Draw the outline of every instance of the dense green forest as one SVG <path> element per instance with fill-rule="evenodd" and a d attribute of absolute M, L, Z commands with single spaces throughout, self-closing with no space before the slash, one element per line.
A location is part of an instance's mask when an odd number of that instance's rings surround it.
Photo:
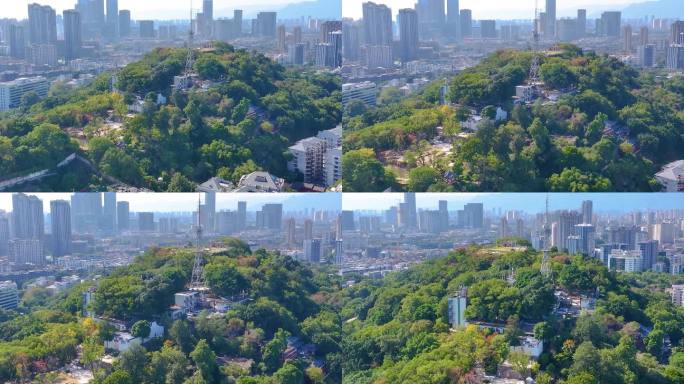
<path fill-rule="evenodd" d="M 90 160 L 101 172 L 134 186 L 160 191 L 194 191 L 194 184 L 216 176 L 237 182 L 242 175 L 260 169 L 294 181 L 298 175 L 289 175 L 286 168 L 288 158 L 287 147 L 297 140 L 314 135 L 321 130 L 333 128 L 341 122 L 340 79 L 330 73 L 313 69 L 289 70 L 258 53 L 235 49 L 230 45 L 216 42 L 213 50 L 198 51 L 195 69 L 201 80 L 210 81 L 212 86 L 185 92 L 172 89 L 174 76 L 182 74 L 187 50 L 159 48 L 115 74 L 108 73 L 100 76 L 88 87 L 71 90 L 59 84 L 53 85 L 48 98 L 25 97 L 21 108 L 0 116 L 0 175 L 22 175 L 35 170 L 53 167 L 71 153 L 80 153 Z M 45 190 L 95 190 L 103 188 L 103 181 L 66 174 L 52 185 L 45 185 Z M 143 99 L 142 112 L 128 115 L 128 107 L 138 97 Z M 168 98 L 166 104 L 157 104 L 158 93 Z"/>
<path fill-rule="evenodd" d="M 183 290 L 192 269 L 193 253 L 190 249 L 163 248 L 152 250 L 139 257 L 129 266 L 120 268 L 95 282 L 83 283 L 66 293 L 53 297 L 46 295 L 43 288 L 33 288 L 23 294 L 20 312 L 0 312 L 0 381 L 49 382 L 55 370 L 76 359 L 94 371 L 95 383 L 110 384 L 156 383 L 161 384 L 212 383 L 266 384 L 341 383 L 341 322 L 336 308 L 330 297 L 341 289 L 339 279 L 323 266 L 315 271 L 288 256 L 262 250 L 251 252 L 247 245 L 235 239 L 226 239 L 222 250 L 206 256 L 205 279 L 212 292 L 223 297 L 246 296 L 247 300 L 233 306 L 223 316 L 201 311 L 193 320 L 173 320 L 168 313 L 175 293 Z M 111 326 L 82 316 L 83 304 L 82 293 L 91 287 L 95 288 L 91 310 L 100 316 L 135 322 L 131 331 L 134 335 L 149 333 L 149 322 L 156 321 L 166 327 L 164 339 L 154 339 L 120 354 L 110 370 L 98 363 L 104 352 L 104 340 L 111 340 L 113 333 Z M 315 359 L 323 362 L 322 368 L 301 357 L 285 361 L 281 358 L 290 336 L 298 337 L 302 342 L 315 344 Z M 219 365 L 216 356 L 252 359 L 254 364 L 247 368 L 232 363 Z"/>
<path fill-rule="evenodd" d="M 545 89 L 561 91 L 557 101 L 539 100 L 529 105 L 514 103 L 515 86 L 524 84 L 528 76 L 532 53 L 516 51 L 500 51 L 450 79 L 448 97 L 452 106 L 440 107 L 440 89 L 445 79 L 434 82 L 417 94 L 405 98 L 392 88 L 382 90 L 377 107 L 370 108 L 358 101 L 349 102 L 345 111 L 345 165 L 344 182 L 346 191 L 377 191 L 391 187 L 419 192 L 435 191 L 656 191 L 661 189 L 654 176 L 664 164 L 684 157 L 684 76 L 669 78 L 663 74 L 637 70 L 611 57 L 582 52 L 574 46 L 562 45 L 543 56 L 539 74 Z M 482 116 L 475 132 L 465 136 L 460 123 L 471 116 L 473 110 Z M 450 144 L 453 149 L 445 155 L 431 153 L 431 144 L 436 138 Z M 399 153 L 403 158 L 390 168 L 386 153 Z M 508 120 L 495 120 L 497 106 L 508 112 Z M 406 175 L 397 175 L 397 167 L 406 171 Z M 363 183 L 369 178 L 377 183 Z"/>
<path fill-rule="evenodd" d="M 481 374 L 496 374 L 498 365 L 505 361 L 524 377 L 531 376 L 540 384 L 559 383 L 565 384 L 680 383 L 684 381 L 684 308 L 674 306 L 665 290 L 676 277 L 664 274 L 647 273 L 636 275 L 610 272 L 595 259 L 552 253 L 552 273 L 547 278 L 540 273 L 541 254 L 531 250 L 473 247 L 452 251 L 448 257 L 421 264 L 378 280 L 363 278 L 341 294 L 341 317 L 345 320 L 343 345 L 344 384 L 476 383 Z M 597 295 L 594 311 L 582 311 L 578 316 L 558 316 L 554 314 L 555 290 L 577 295 Z M 469 326 L 449 330 L 447 297 L 467 286 L 468 302 L 465 314 Z M 534 337 L 544 342 L 544 350 L 538 361 L 531 361 L 521 352 L 512 350 L 525 328 L 532 328 Z M 474 325 L 475 321 L 503 324 L 504 332 L 497 332 Z M 672 345 L 671 352 L 663 347 L 666 340 Z"/>

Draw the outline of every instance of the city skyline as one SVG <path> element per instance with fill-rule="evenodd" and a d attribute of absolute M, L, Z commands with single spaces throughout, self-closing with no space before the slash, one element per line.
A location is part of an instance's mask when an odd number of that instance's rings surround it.
<path fill-rule="evenodd" d="M 526 20 L 531 20 L 534 16 L 534 0 L 521 0 L 514 2 L 492 0 L 483 2 L 475 0 L 460 0 L 460 9 L 469 9 L 473 11 L 473 19 Z M 558 17 L 565 17 L 574 16 L 578 8 L 587 8 L 589 15 L 608 10 L 620 10 L 632 4 L 647 2 L 649 0 L 601 0 L 599 4 L 590 0 L 560 0 L 558 4 Z M 362 4 L 369 0 L 343 0 L 342 5 L 342 18 L 362 19 Z M 395 18 L 401 8 L 414 8 L 416 2 L 412 0 L 379 0 L 374 2 L 378 4 L 384 4 L 391 8 Z M 538 7 L 543 11 L 544 7 L 543 1 L 539 1 Z"/>
<path fill-rule="evenodd" d="M 307 208 L 325 210 L 341 210 L 341 201 L 335 198 L 336 193 L 318 194 L 303 196 L 297 193 L 216 193 L 216 210 L 229 209 L 235 209 L 239 201 L 246 201 L 248 211 L 257 210 L 266 204 L 284 204 L 284 210 L 300 211 L 303 203 L 307 204 Z M 131 212 L 156 212 L 161 213 L 184 212 L 189 213 L 197 210 L 197 199 L 199 194 L 204 195 L 204 193 L 163 193 L 163 199 L 156 193 L 117 193 L 117 201 L 129 201 Z M 29 196 L 35 196 L 43 201 L 43 210 L 45 214 L 50 213 L 50 202 L 60 200 L 69 201 L 73 193 L 25 193 Z M 0 193 L 0 211 L 12 212 L 12 193 Z M 202 204 L 206 197 L 202 196 Z"/>
<path fill-rule="evenodd" d="M 142 2 L 131 0 L 119 0 L 118 6 L 120 10 L 124 9 L 132 11 L 133 19 L 175 19 L 180 20 L 187 19 L 190 6 L 190 0 L 149 0 Z M 276 11 L 290 4 L 306 2 L 308 0 L 258 0 L 254 1 L 240 0 L 232 1 L 214 0 L 215 18 L 232 17 L 232 9 L 244 9 L 247 15 L 260 10 L 271 10 Z M 59 15 L 65 10 L 74 9 L 77 0 L 48 0 L 38 1 L 28 0 L 30 1 L 4 4 L 2 12 L 3 18 L 27 19 L 27 4 L 36 3 L 53 7 Z M 199 11 L 202 7 L 202 0 L 193 0 L 192 10 Z M 163 2 L 164 10 L 158 7 Z"/>
<path fill-rule="evenodd" d="M 584 200 L 593 200 L 595 211 L 612 212 L 628 212 L 636 210 L 653 210 L 684 209 L 684 202 L 678 194 L 630 193 L 536 193 L 416 193 L 416 205 L 418 209 L 435 209 L 440 200 L 447 200 L 450 209 L 469 203 L 483 203 L 486 210 L 498 208 L 519 210 L 531 213 L 539 213 L 544 211 L 546 195 L 549 197 L 549 210 L 577 209 Z M 347 193 L 342 195 L 342 210 L 374 211 L 382 211 L 403 202 L 404 195 L 400 193 L 395 193 L 389 198 L 386 193 L 373 193 L 351 194 Z"/>

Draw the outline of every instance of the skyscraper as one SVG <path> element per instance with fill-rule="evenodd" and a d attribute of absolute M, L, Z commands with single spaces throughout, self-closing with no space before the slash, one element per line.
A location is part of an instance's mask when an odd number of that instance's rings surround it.
<path fill-rule="evenodd" d="M 464 206 L 464 225 L 469 228 L 479 229 L 484 227 L 484 208 L 482 203 L 469 203 Z"/>
<path fill-rule="evenodd" d="M 119 36 L 119 32 L 120 26 L 119 17 L 118 0 L 107 0 L 106 7 L 106 28 L 107 36 L 111 39 L 117 39 Z"/>
<path fill-rule="evenodd" d="M 233 20 L 234 30 L 234 36 L 239 38 L 242 34 L 243 15 L 243 11 L 241 10 L 234 10 Z"/>
<path fill-rule="evenodd" d="M 461 33 L 460 26 L 460 9 L 459 0 L 447 0 L 447 20 L 446 24 L 447 36 L 451 38 L 459 38 Z"/>
<path fill-rule="evenodd" d="M 52 257 L 58 257 L 70 254 L 71 250 L 71 221 L 70 202 L 63 200 L 52 200 L 50 204 L 51 234 L 52 244 Z"/>
<path fill-rule="evenodd" d="M 276 28 L 277 16 L 276 12 L 259 12 L 257 15 L 255 30 L 253 30 L 253 34 L 257 36 L 264 37 L 276 38 Z"/>
<path fill-rule="evenodd" d="M 213 7 L 213 0 L 203 0 L 203 13 L 202 11 L 204 22 L 204 29 L 203 34 L 207 37 L 211 37 L 213 33 L 214 12 Z"/>
<path fill-rule="evenodd" d="M 247 217 L 246 210 L 247 203 L 244 201 L 239 201 L 238 204 L 238 218 L 237 216 L 238 224 L 238 230 L 242 230 L 246 228 Z"/>
<path fill-rule="evenodd" d="M 546 5 L 545 12 L 546 16 L 545 21 L 545 29 L 544 33 L 546 38 L 551 39 L 555 38 L 556 34 L 556 21 L 557 17 L 556 10 L 556 0 L 546 0 Z"/>
<path fill-rule="evenodd" d="M 445 23 L 445 7 L 444 0 L 418 0 L 415 6 L 418 16 L 418 23 L 421 37 L 425 39 L 440 36 L 442 35 Z"/>
<path fill-rule="evenodd" d="M 29 196 L 22 193 L 12 194 L 12 220 L 13 238 L 22 239 L 33 239 L 42 240 L 44 235 L 44 227 L 43 202 L 35 196 Z"/>
<path fill-rule="evenodd" d="M 117 202 L 117 227 L 119 232 L 126 231 L 130 229 L 130 218 L 129 216 L 130 212 L 129 203 L 125 201 Z"/>
<path fill-rule="evenodd" d="M 419 42 L 418 23 L 418 16 L 416 11 L 412 9 L 399 9 L 398 19 L 400 35 L 400 55 L 403 63 L 411 61 L 417 58 Z"/>
<path fill-rule="evenodd" d="M 204 224 L 205 230 L 210 232 L 214 231 L 216 219 L 215 220 L 216 212 L 216 192 L 205 192 L 205 202 L 204 206 L 206 211 L 206 220 Z"/>
<path fill-rule="evenodd" d="M 321 257 L 321 243 L 320 239 L 312 239 L 304 241 L 304 257 L 308 262 L 313 263 L 320 263 Z"/>
<path fill-rule="evenodd" d="M 652 270 L 653 265 L 656 261 L 658 253 L 658 246 L 659 244 L 657 240 L 650 240 L 648 241 L 640 242 L 636 245 L 641 252 L 643 265 L 642 268 L 643 271 L 648 271 Z"/>
<path fill-rule="evenodd" d="M 391 46 L 393 41 L 392 26 L 392 16 L 391 9 L 385 5 L 379 5 L 372 2 L 363 3 L 363 19 L 364 41 L 366 45 L 378 45 Z"/>
<path fill-rule="evenodd" d="M 262 228 L 280 230 L 282 226 L 282 220 L 283 204 L 265 204 L 262 208 Z"/>
<path fill-rule="evenodd" d="M 616 38 L 620 36 L 621 18 L 621 12 L 615 11 L 608 12 L 603 12 L 600 19 L 598 24 L 599 28 L 598 29 L 599 35 L 607 37 L 614 37 Z"/>
<path fill-rule="evenodd" d="M 154 212 L 138 212 L 138 230 L 142 232 L 153 232 L 155 229 L 154 216 Z"/>
<path fill-rule="evenodd" d="M 580 253 L 592 256 L 595 246 L 595 227 L 591 224 L 576 224 L 575 227 L 575 231 L 578 241 L 577 253 Z"/>
<path fill-rule="evenodd" d="M 314 238 L 313 237 L 313 221 L 308 219 L 304 221 L 304 238 L 305 240 Z"/>
<path fill-rule="evenodd" d="M 417 228 L 418 224 L 417 218 L 416 195 L 412 192 L 405 192 L 404 195 L 404 202 L 406 205 L 406 211 L 407 215 L 406 220 L 402 220 L 407 227 L 412 228 Z"/>
<path fill-rule="evenodd" d="M 116 215 L 117 211 L 116 192 L 104 192 L 104 202 L 102 219 L 100 223 L 100 227 L 104 232 L 109 234 L 113 233 L 116 227 Z"/>
<path fill-rule="evenodd" d="M 336 245 L 335 250 L 335 264 L 338 266 L 342 266 L 342 265 L 344 261 L 344 243 L 342 239 L 337 239 L 335 245 Z"/>
<path fill-rule="evenodd" d="M 464 9 L 460 11 L 460 19 L 461 37 L 465 38 L 468 37 L 472 37 L 472 11 L 468 9 Z"/>
<path fill-rule="evenodd" d="M 577 14 L 577 29 L 576 34 L 578 38 L 582 38 L 586 35 L 587 13 L 586 9 L 578 9 Z"/>
<path fill-rule="evenodd" d="M 296 223 L 294 218 L 290 218 L 285 221 L 286 229 L 285 227 L 286 244 L 290 246 L 294 245 L 296 242 Z"/>
<path fill-rule="evenodd" d="M 631 52 L 633 48 L 633 30 L 631 26 L 630 25 L 626 25 L 623 29 L 623 50 L 626 52 Z"/>
<path fill-rule="evenodd" d="M 496 24 L 496 20 L 480 20 L 480 24 L 481 36 L 483 38 L 497 38 Z"/>
<path fill-rule="evenodd" d="M 34 3 L 28 5 L 29 27 L 29 42 L 32 44 L 55 44 L 57 41 L 56 14 L 54 9 L 49 6 L 44 6 Z"/>
<path fill-rule="evenodd" d="M 26 45 L 24 31 L 23 27 L 12 23 L 9 27 L 9 40 L 10 56 L 14 58 L 21 59 L 25 58 L 26 52 Z"/>
<path fill-rule="evenodd" d="M 445 231 L 448 230 L 449 224 L 448 202 L 445 200 L 440 200 L 438 204 L 439 210 L 441 231 Z"/>
<path fill-rule="evenodd" d="M 66 10 L 63 12 L 64 24 L 65 50 L 65 57 L 67 61 L 77 59 L 80 55 L 82 43 L 82 35 L 81 14 L 74 10 Z"/>
<path fill-rule="evenodd" d="M 590 224 L 592 223 L 593 213 L 593 202 L 590 200 L 586 200 L 582 202 L 582 223 Z"/>
<path fill-rule="evenodd" d="M 72 229 L 76 233 L 94 233 L 98 230 L 100 221 L 102 214 L 102 198 L 101 193 L 75 193 L 71 198 Z"/>
<path fill-rule="evenodd" d="M 123 38 L 130 36 L 131 12 L 128 10 L 121 10 L 119 13 L 119 37 Z"/>
<path fill-rule="evenodd" d="M 340 231 L 345 231 L 351 231 L 355 230 L 354 211 L 348 210 L 344 210 L 346 211 L 342 211 L 338 219 L 339 221 Z M 339 237 L 337 238 L 341 237 L 341 232 Z"/>
<path fill-rule="evenodd" d="M 673 44 L 684 44 L 684 21 L 678 20 L 680 21 L 675 21 L 671 26 L 671 32 L 670 43 Z"/>
<path fill-rule="evenodd" d="M 10 227 L 9 218 L 3 215 L 5 214 L 0 214 L 0 256 L 6 256 L 8 253 L 8 243 L 10 239 Z"/>

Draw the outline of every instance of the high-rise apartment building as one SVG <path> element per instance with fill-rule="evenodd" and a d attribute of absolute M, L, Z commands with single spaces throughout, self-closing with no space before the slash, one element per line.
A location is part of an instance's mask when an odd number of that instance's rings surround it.
<path fill-rule="evenodd" d="M 54 200 L 50 202 L 51 239 L 52 243 L 52 257 L 59 257 L 70 254 L 71 250 L 71 237 L 72 233 L 71 228 L 71 218 L 70 205 L 69 201 L 63 200 Z"/>
<path fill-rule="evenodd" d="M 416 11 L 412 9 L 401 9 L 398 14 L 400 51 L 399 54 L 403 63 L 416 59 L 418 55 L 419 42 L 418 19 L 418 15 Z"/>
<path fill-rule="evenodd" d="M 34 3 L 28 5 L 29 44 L 56 44 L 57 40 L 57 27 L 55 10 L 49 6 L 45 6 Z"/>
<path fill-rule="evenodd" d="M 118 19 L 119 27 L 119 37 L 124 38 L 130 36 L 131 26 L 131 12 L 128 10 L 120 10 L 119 13 L 119 21 Z"/>
<path fill-rule="evenodd" d="M 557 18 L 556 5 L 556 0 L 546 0 L 545 16 L 545 27 L 544 34 L 547 39 L 554 39 L 556 36 L 556 22 Z"/>
<path fill-rule="evenodd" d="M 126 231 L 130 229 L 130 209 L 129 202 L 125 201 L 117 202 L 117 228 L 119 232 Z"/>
<path fill-rule="evenodd" d="M 43 203 L 38 197 L 26 195 L 22 193 L 12 194 L 12 237 L 18 239 L 33 239 L 42 240 L 44 236 L 44 226 Z"/>
<path fill-rule="evenodd" d="M 460 20 L 461 36 L 464 38 L 468 38 L 473 36 L 472 27 L 472 11 L 469 9 L 462 9 L 460 12 Z"/>
<path fill-rule="evenodd" d="M 460 24 L 460 7 L 459 0 L 447 0 L 446 4 L 447 6 L 446 26 L 446 30 L 447 36 L 453 39 L 458 39 L 461 33 Z"/>
<path fill-rule="evenodd" d="M 82 44 L 82 26 L 81 13 L 74 10 L 66 10 L 63 12 L 64 28 L 65 52 L 65 57 L 67 61 L 79 58 L 80 56 Z"/>
<path fill-rule="evenodd" d="M 118 7 L 118 0 L 107 0 L 106 5 L 106 34 L 108 38 L 113 39 L 118 39 L 120 31 L 120 23 L 119 19 L 120 15 Z"/>
<path fill-rule="evenodd" d="M 381 5 L 371 2 L 363 3 L 363 19 L 364 41 L 365 45 L 386 46 L 391 47 L 393 42 L 392 23 L 392 16 L 391 9 L 385 5 Z"/>

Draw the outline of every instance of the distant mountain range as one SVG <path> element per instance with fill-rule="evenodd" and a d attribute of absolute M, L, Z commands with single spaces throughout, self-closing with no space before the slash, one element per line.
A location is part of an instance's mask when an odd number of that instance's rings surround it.
<path fill-rule="evenodd" d="M 278 19 L 299 19 L 309 17 L 321 19 L 341 19 L 342 6 L 341 5 L 341 0 L 313 0 L 311 1 L 296 2 L 288 4 L 275 4 L 270 8 L 263 5 L 245 6 L 240 7 L 244 12 L 244 18 L 251 18 L 256 17 L 256 14 L 261 11 L 278 11 Z M 222 8 L 217 10 L 216 14 L 224 14 L 228 16 L 232 15 L 233 8 Z"/>
<path fill-rule="evenodd" d="M 638 18 L 646 16 L 653 16 L 661 18 L 678 19 L 684 19 L 684 0 L 660 0 L 656 1 L 652 1 L 632 4 L 623 9 L 623 18 Z"/>
<path fill-rule="evenodd" d="M 342 7 L 342 0 L 315 0 L 299 3 L 289 4 L 278 11 L 278 17 L 281 19 L 297 19 L 309 16 L 316 18 L 327 19 L 341 19 Z"/>

